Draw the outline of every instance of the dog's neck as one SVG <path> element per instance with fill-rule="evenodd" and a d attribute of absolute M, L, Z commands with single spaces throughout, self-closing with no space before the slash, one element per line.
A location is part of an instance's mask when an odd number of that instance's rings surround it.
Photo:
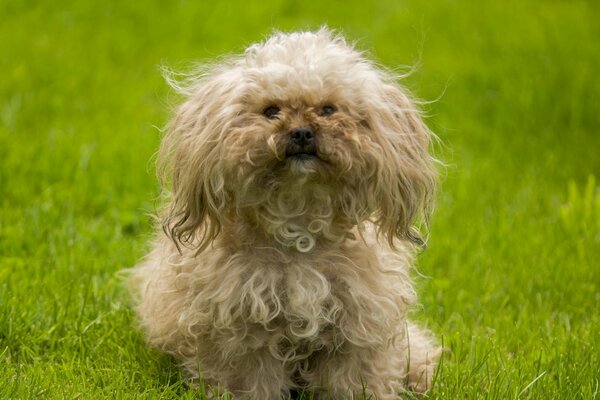
<path fill-rule="evenodd" d="M 344 217 L 335 193 L 330 185 L 303 182 L 300 184 L 281 186 L 276 189 L 253 194 L 253 201 L 247 204 L 243 204 L 231 213 L 230 220 L 226 225 L 230 225 L 231 231 L 238 230 L 235 234 L 244 239 L 244 244 L 248 245 L 249 238 L 253 245 L 259 245 L 280 248 L 285 251 L 294 250 L 300 253 L 310 252 L 319 247 L 326 246 L 330 247 L 341 244 L 349 237 L 353 237 L 352 230 L 356 223 Z"/>

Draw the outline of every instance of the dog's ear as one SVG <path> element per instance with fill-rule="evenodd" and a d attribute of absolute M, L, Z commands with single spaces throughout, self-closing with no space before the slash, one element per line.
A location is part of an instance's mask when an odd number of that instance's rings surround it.
<path fill-rule="evenodd" d="M 378 85 L 377 94 L 370 101 L 368 123 L 381 147 L 377 165 L 377 171 L 372 183 L 372 190 L 376 211 L 372 217 L 380 233 L 385 236 L 390 246 L 394 247 L 394 239 L 407 240 L 421 246 L 425 244 L 420 231 L 415 226 L 415 222 L 422 222 L 426 230 L 428 218 L 432 207 L 432 200 L 436 184 L 435 159 L 428 153 L 433 134 L 422 121 L 420 113 L 415 104 L 398 85 L 389 80 Z"/>
<path fill-rule="evenodd" d="M 181 245 L 201 251 L 219 234 L 228 198 L 220 162 L 222 158 L 222 140 L 228 125 L 228 116 L 223 112 L 235 88 L 230 78 L 221 72 L 197 77 L 189 77 L 184 86 L 173 80 L 168 81 L 175 89 L 186 96 L 186 100 L 176 109 L 175 114 L 168 126 L 167 133 L 162 141 L 158 157 L 158 168 L 166 203 L 160 217 L 165 232 L 179 249 Z"/>

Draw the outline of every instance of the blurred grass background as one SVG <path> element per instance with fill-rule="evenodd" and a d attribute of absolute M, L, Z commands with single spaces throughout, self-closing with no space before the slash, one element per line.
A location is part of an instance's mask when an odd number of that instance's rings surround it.
<path fill-rule="evenodd" d="M 600 177 L 600 4 L 596 1 L 352 1 L 311 2 L 275 0 L 254 3 L 239 1 L 0 1 L 0 398 L 149 398 L 198 397 L 198 393 L 186 389 L 176 368 L 168 358 L 146 348 L 138 331 L 117 271 L 133 265 L 144 253 L 144 244 L 152 230 L 148 213 L 154 211 L 157 189 L 152 158 L 174 99 L 158 72 L 160 64 L 182 69 L 191 62 L 241 50 L 275 30 L 313 29 L 325 24 L 338 29 L 386 66 L 418 65 L 417 71 L 404 82 L 420 98 L 433 101 L 427 108 L 428 122 L 444 142 L 437 154 L 447 163 L 428 250 L 419 257 L 420 271 L 429 278 L 419 279 L 422 308 L 415 314 L 441 337 L 448 351 L 429 398 L 516 398 L 589 399 L 600 397 L 600 191 L 594 177 Z"/>

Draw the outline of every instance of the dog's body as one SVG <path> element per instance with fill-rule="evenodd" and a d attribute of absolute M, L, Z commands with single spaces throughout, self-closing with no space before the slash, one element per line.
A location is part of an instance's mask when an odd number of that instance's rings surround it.
<path fill-rule="evenodd" d="M 436 360 L 440 352 L 429 332 L 407 321 L 408 307 L 416 301 L 409 273 L 416 234 L 411 227 L 417 215 L 426 213 L 435 178 L 428 149 L 429 135 L 412 104 L 386 73 L 380 71 L 344 42 L 325 29 L 315 33 L 280 34 L 261 45 L 252 46 L 245 55 L 215 68 L 201 76 L 192 78 L 184 91 L 189 97 L 179 109 L 163 142 L 161 157 L 172 182 L 166 209 L 161 216 L 166 234 L 159 234 L 147 259 L 133 270 L 131 282 L 139 297 L 138 312 L 151 344 L 179 358 L 188 377 L 228 390 L 237 399 L 276 399 L 294 389 L 310 388 L 337 398 L 365 391 L 383 399 L 394 399 L 408 387 L 424 392 L 430 385 Z"/>

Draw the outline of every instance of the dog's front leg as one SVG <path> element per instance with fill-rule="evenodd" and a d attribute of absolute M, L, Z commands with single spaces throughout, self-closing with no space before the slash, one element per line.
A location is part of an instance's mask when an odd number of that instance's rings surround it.
<path fill-rule="evenodd" d="M 402 387 L 401 379 L 402 373 L 399 363 L 394 354 L 387 349 L 378 349 L 357 346 L 347 343 L 338 351 L 324 355 L 315 360 L 317 364 L 312 366 L 313 373 L 309 383 L 311 387 L 317 388 L 324 398 L 338 399 L 351 398 L 360 398 L 364 395 L 368 398 L 375 398 L 379 400 L 397 400 Z"/>
<path fill-rule="evenodd" d="M 266 349 L 248 350 L 241 355 L 218 357 L 219 351 L 215 348 L 211 355 L 205 358 L 205 363 L 200 362 L 199 371 L 203 381 L 208 387 L 207 392 L 218 392 L 220 396 L 226 392 L 231 394 L 234 400 L 279 400 L 283 394 L 287 394 L 288 387 L 286 383 L 282 362 L 273 357 Z"/>
<path fill-rule="evenodd" d="M 313 371 L 308 378 L 310 385 L 325 391 L 332 399 L 345 398 L 353 398 L 365 394 L 367 399 L 371 396 L 379 400 L 397 400 L 403 391 L 411 390 L 421 393 L 425 392 L 431 388 L 434 371 L 437 361 L 441 353 L 441 349 L 435 342 L 431 333 L 427 330 L 408 322 L 406 326 L 407 332 L 397 343 L 386 346 L 381 344 L 374 346 L 361 346 L 347 342 L 336 351 L 316 357 L 312 366 Z"/>

